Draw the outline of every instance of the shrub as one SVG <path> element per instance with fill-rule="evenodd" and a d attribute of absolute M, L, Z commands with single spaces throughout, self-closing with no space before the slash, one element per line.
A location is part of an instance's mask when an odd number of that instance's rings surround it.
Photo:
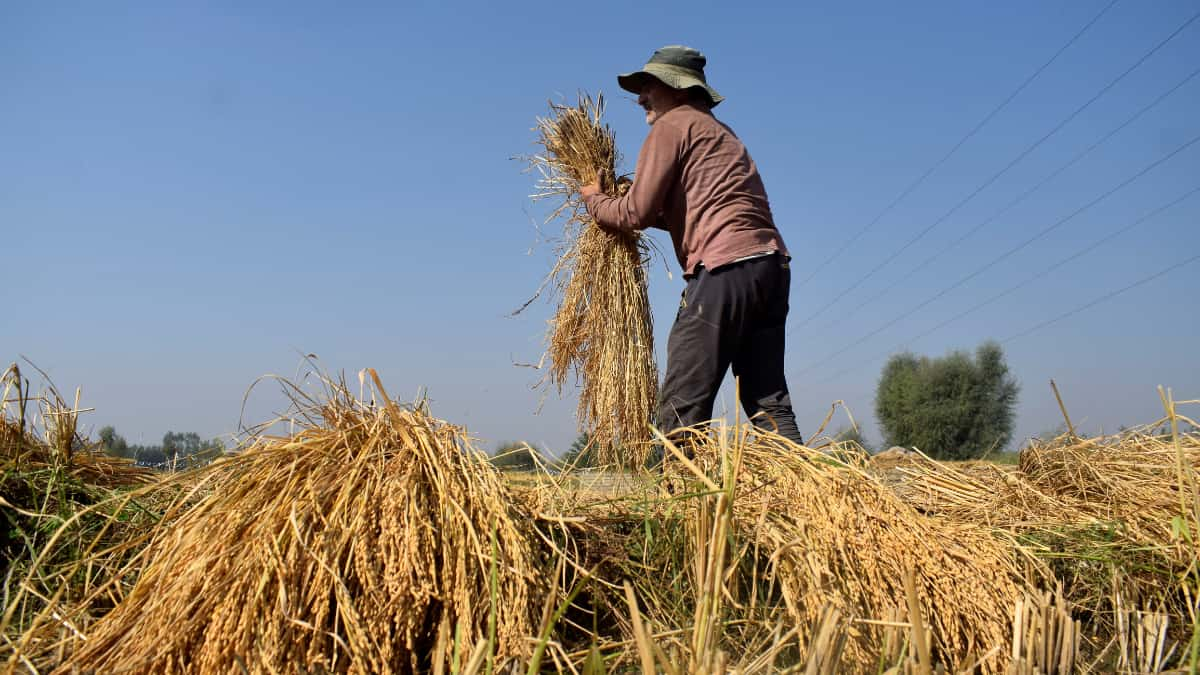
<path fill-rule="evenodd" d="M 1014 424 L 1014 413 L 1019 387 L 1010 375 L 1000 346 L 994 342 L 986 342 L 977 349 L 974 359 L 967 352 L 956 351 L 938 359 L 904 353 L 893 356 L 884 367 L 877 389 L 876 412 L 886 436 L 886 444 L 917 448 L 938 459 L 966 459 L 978 457 L 993 449 L 1003 449 L 1011 441 Z"/>

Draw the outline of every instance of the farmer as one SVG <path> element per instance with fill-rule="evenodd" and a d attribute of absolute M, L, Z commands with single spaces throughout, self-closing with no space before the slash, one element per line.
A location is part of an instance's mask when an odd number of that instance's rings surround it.
<path fill-rule="evenodd" d="M 758 426 L 772 430 L 797 443 L 801 443 L 784 374 L 785 327 L 790 283 L 789 255 L 773 220 L 763 182 L 746 148 L 729 127 L 713 117 L 712 109 L 724 99 L 704 79 L 705 56 L 693 48 L 669 45 L 656 51 L 642 70 L 617 76 L 620 87 L 637 95 L 651 129 L 639 153 L 634 183 L 622 198 L 604 195 L 596 182 L 580 189 L 589 214 L 602 226 L 617 230 L 639 230 L 654 226 L 669 232 L 687 284 L 668 341 L 667 369 L 661 391 L 656 423 L 665 432 L 710 421 L 717 392 L 729 366 L 739 379 L 741 405 Z"/>

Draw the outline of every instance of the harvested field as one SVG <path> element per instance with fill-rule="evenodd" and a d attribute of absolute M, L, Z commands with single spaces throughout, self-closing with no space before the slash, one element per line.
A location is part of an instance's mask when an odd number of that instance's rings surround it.
<path fill-rule="evenodd" d="M 897 467 L 907 478 L 896 485 L 878 479 L 866 458 L 849 445 L 824 454 L 740 424 L 697 438 L 698 453 L 690 460 L 668 443 L 664 473 L 524 473 L 511 483 L 472 447 L 464 430 L 433 417 L 423 405 L 400 406 L 374 377 L 364 402 L 333 381 L 326 400 L 293 411 L 304 427 L 292 436 L 255 438 L 236 455 L 152 485 L 111 488 L 112 499 L 149 500 L 155 517 L 132 528 L 109 527 L 81 546 L 66 546 L 68 526 L 21 567 L 25 582 L 7 580 L 3 662 L 14 672 L 346 672 L 815 672 L 1145 672 L 1188 667 L 1196 628 L 1187 607 L 1196 597 L 1195 549 L 1185 542 L 1196 533 L 1194 480 L 1200 437 L 1136 434 L 1110 439 L 1065 438 L 1031 448 L 1014 471 L 922 461 Z M 1105 590 L 1084 572 L 1095 563 L 1097 538 L 1083 534 L 1101 523 L 1113 525 Z M 5 444 L 7 466 L 24 471 L 21 457 L 46 439 L 25 429 L 20 453 Z M 5 406 L 7 438 L 22 424 L 13 406 Z"/>

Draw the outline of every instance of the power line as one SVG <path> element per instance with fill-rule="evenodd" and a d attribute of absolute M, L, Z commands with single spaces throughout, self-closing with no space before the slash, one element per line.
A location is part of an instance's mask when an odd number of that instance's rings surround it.
<path fill-rule="evenodd" d="M 1200 141 L 1200 134 L 1111 188 L 1092 200 L 1013 247 L 907 311 L 900 314 L 886 323 L 832 354 L 798 372 L 802 374 L 822 365 L 871 338 L 968 282 L 999 263 L 1028 246 L 1140 178 L 1153 169 Z"/>
<path fill-rule="evenodd" d="M 841 349 L 797 372 L 802 374 L 822 365 L 871 338 L 954 290 L 1068 222 L 1085 211 L 1106 199 L 1188 148 L 1200 141 L 1200 135 L 1197 135 L 1127 178 L 1069 214 L 1061 218 L 1002 254 L 907 311 L 903 312 L 884 324 Z"/>
<path fill-rule="evenodd" d="M 1049 131 L 1025 149 L 998 171 L 967 195 L 940 217 L 919 232 L 855 282 L 791 329 L 793 332 L 821 314 L 897 258 L 934 228 L 946 220 L 963 206 L 1001 177 L 1017 164 L 1073 120 L 1184 30 L 1200 17 L 1200 12 L 1197 12 L 1149 50 L 1123 72 L 1104 86 L 1094 95 L 1057 124 Z"/>
<path fill-rule="evenodd" d="M 906 340 L 901 344 L 912 344 L 953 323 L 1019 290 L 1057 270 L 1149 220 L 1185 201 L 1200 192 L 1199 185 L 1171 201 L 1147 213 L 1141 217 L 1068 256 L 1048 266 L 1043 270 L 967 309 Z M 886 356 L 895 350 L 885 350 L 857 364 L 821 381 L 822 383 L 830 381 Z"/>
<path fill-rule="evenodd" d="M 1116 230 L 1078 251 L 1054 263 L 1038 273 L 1027 278 L 1023 281 L 997 294 L 959 314 L 938 324 L 909 340 L 910 343 L 921 339 L 953 322 L 957 321 L 986 306 L 1023 288 L 1033 282 L 1068 264 L 1162 213 L 1185 201 L 1200 191 L 1199 185 L 1168 203 L 1157 208 L 1125 226 Z"/>
<path fill-rule="evenodd" d="M 907 187 L 890 203 L 865 226 L 858 231 L 831 256 L 824 259 L 809 275 L 799 282 L 798 287 L 802 286 L 810 281 L 828 264 L 838 257 L 857 241 L 863 234 L 875 225 L 898 204 L 916 189 L 1001 111 L 1063 53 L 1072 45 L 1115 5 L 1118 0 L 1112 0 L 1078 31 L 1044 63 L 1029 76 L 998 105 L 993 109 L 965 135 L 944 155 Z"/>
<path fill-rule="evenodd" d="M 1156 107 L 1182 87 L 1200 74 L 1200 68 L 1197 68 L 1112 130 L 1077 154 L 1071 159 L 964 234 L 912 268 L 900 279 L 884 287 L 877 293 L 848 311 L 840 314 L 839 318 L 825 328 L 829 329 L 849 318 L 912 278 L 918 271 L 925 269 L 937 259 L 958 246 L 995 220 L 1020 204 L 1039 190 L 1152 109 Z"/>
<path fill-rule="evenodd" d="M 1005 344 L 1028 335 L 1039 330 L 1122 294 L 1133 289 L 1155 280 L 1176 269 L 1200 260 L 1200 254 L 1176 263 L 1158 272 L 1119 289 L 1106 294 L 1087 303 L 1051 319 L 1042 322 L 1030 328 L 1002 340 L 1000 344 Z"/>

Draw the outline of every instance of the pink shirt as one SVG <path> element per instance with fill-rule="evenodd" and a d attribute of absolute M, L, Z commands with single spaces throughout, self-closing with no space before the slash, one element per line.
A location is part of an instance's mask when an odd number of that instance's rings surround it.
<path fill-rule="evenodd" d="M 788 253 L 774 224 L 763 182 L 746 148 L 729 127 L 717 120 L 710 112 L 685 104 L 670 110 L 655 121 L 640 152 L 633 184 L 625 197 L 612 197 L 600 194 L 586 198 L 586 209 L 598 223 L 609 228 L 634 230 L 656 227 L 670 232 L 677 257 L 686 275 L 692 275 L 699 263 L 712 270 L 746 257 L 773 251 Z"/>

